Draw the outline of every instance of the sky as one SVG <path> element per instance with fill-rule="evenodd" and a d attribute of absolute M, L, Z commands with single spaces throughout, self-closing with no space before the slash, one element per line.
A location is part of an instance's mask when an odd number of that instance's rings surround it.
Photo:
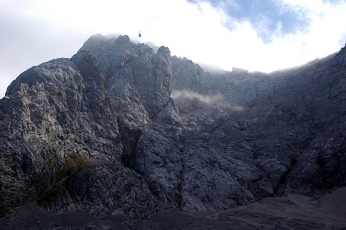
<path fill-rule="evenodd" d="M 315 59 L 324 57 L 340 50 L 346 44 L 346 0 L 0 0 L 0 98 L 5 95 L 6 88 L 19 74 L 31 67 L 55 58 L 66 57 L 71 58 L 89 37 L 98 33 L 105 35 L 113 34 L 122 35 L 128 35 L 133 42 L 148 43 L 169 47 L 172 55 L 189 58 L 196 63 L 205 64 L 227 70 L 237 67 L 253 71 L 270 72 L 299 65 Z M 142 37 L 138 36 L 140 30 Z"/>

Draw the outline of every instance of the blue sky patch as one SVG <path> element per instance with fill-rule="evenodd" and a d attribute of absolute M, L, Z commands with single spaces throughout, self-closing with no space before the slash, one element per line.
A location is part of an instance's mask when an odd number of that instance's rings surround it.
<path fill-rule="evenodd" d="M 287 9 L 283 10 L 274 0 L 235 0 L 231 1 L 219 0 L 205 0 L 213 6 L 217 8 L 222 8 L 230 17 L 241 21 L 246 20 L 250 22 L 253 26 L 257 33 L 262 39 L 265 43 L 269 43 L 274 32 L 280 27 L 283 34 L 294 33 L 298 30 L 303 29 L 309 25 L 309 20 L 305 18 L 302 12 L 297 12 L 292 9 Z M 201 1 L 195 0 L 190 0 L 188 1 L 195 4 Z M 232 29 L 229 23 L 228 28 L 229 26 L 230 31 Z"/>

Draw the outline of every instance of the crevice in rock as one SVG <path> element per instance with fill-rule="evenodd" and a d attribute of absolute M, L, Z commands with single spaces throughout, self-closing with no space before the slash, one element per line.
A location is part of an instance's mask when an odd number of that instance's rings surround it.
<path fill-rule="evenodd" d="M 183 155 L 184 155 L 185 147 L 186 143 L 184 139 L 182 145 L 183 146 L 179 149 L 180 157 L 180 162 L 179 162 L 181 169 L 179 172 L 179 179 L 178 177 L 179 183 L 177 189 L 177 204 L 179 209 L 182 209 L 184 205 L 183 196 L 183 187 L 185 182 L 184 175 L 184 163 L 185 159 Z"/>
<path fill-rule="evenodd" d="M 295 159 L 292 159 L 291 162 L 290 166 L 287 171 L 283 173 L 281 177 L 277 186 L 275 188 L 273 185 L 273 191 L 274 189 L 273 196 L 279 196 L 283 195 L 283 191 L 282 189 L 286 181 L 288 176 L 297 163 L 299 161 Z"/>

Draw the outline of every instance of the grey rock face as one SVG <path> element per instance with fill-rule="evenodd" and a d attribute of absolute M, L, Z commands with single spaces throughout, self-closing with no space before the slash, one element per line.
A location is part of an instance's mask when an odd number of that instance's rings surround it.
<path fill-rule="evenodd" d="M 168 47 L 161 47 L 156 51 L 144 44 L 133 44 L 127 35 L 110 39 L 96 34 L 86 42 L 77 54 L 70 59 L 56 59 L 32 68 L 20 75 L 8 88 L 6 98 L 0 99 L 0 208 L 3 213 L 9 208 L 34 200 L 55 214 L 71 210 L 84 210 L 95 216 L 104 217 L 123 212 L 134 218 L 147 218 L 158 209 L 157 202 L 185 211 L 226 209 L 251 202 L 265 197 L 292 191 L 308 195 L 317 195 L 335 187 L 346 185 L 345 131 L 345 87 L 344 48 L 336 55 L 312 62 L 302 68 L 274 73 L 270 75 L 240 71 L 217 73 L 204 72 L 202 68 L 185 58 L 171 57 Z"/>
<path fill-rule="evenodd" d="M 117 120 L 104 86 L 105 82 L 99 73 L 94 57 L 86 52 L 80 52 L 70 59 L 63 59 L 54 60 L 32 68 L 21 75 L 12 83 L 7 92 L 8 100 L 1 100 L 1 141 L 2 145 L 1 160 L 1 208 L 4 209 L 33 199 L 53 200 L 53 203 L 44 205 L 54 211 L 59 210 L 66 210 L 81 203 L 85 209 L 96 215 L 103 216 L 109 214 L 113 209 L 118 208 L 128 213 L 132 210 L 133 215 L 146 215 L 154 210 L 154 205 L 147 207 L 147 211 L 143 214 L 139 214 L 140 210 L 134 211 L 130 208 L 123 206 L 107 203 L 111 197 L 107 198 L 105 194 L 97 200 L 87 200 L 79 201 L 81 192 L 77 189 L 66 190 L 72 175 L 75 180 L 75 186 L 87 186 L 90 182 L 83 177 L 85 168 L 94 160 L 101 160 L 114 166 L 106 172 L 110 175 L 122 174 L 126 168 L 121 165 L 121 145 Z M 151 195 L 146 197 L 145 192 L 149 191 L 140 176 L 135 174 L 125 180 L 113 179 L 102 174 L 93 176 L 93 180 L 102 180 L 102 184 L 95 189 L 101 191 L 115 183 L 121 187 L 130 185 L 131 189 L 123 193 L 130 200 L 141 191 L 149 204 L 154 204 L 154 199 Z M 88 207 L 98 201 L 98 209 Z M 58 194 L 52 198 L 46 198 L 52 194 Z M 117 202 L 127 202 L 119 198 Z M 117 165 L 122 167 L 112 170 Z"/>
<path fill-rule="evenodd" d="M 106 217 L 115 214 L 127 214 L 131 217 L 140 219 L 149 217 L 156 208 L 156 203 L 144 180 L 131 170 L 123 167 L 115 166 L 111 164 L 102 162 L 98 160 L 86 162 L 75 174 L 71 173 L 64 184 L 57 186 L 44 197 L 39 199 L 38 203 L 42 206 L 56 213 L 60 213 L 72 210 L 85 210 L 98 217 Z"/>
<path fill-rule="evenodd" d="M 194 63 L 186 58 L 181 59 L 176 56 L 172 57 L 172 65 L 174 70 L 173 81 L 173 86 L 175 90 L 193 90 L 198 92 L 199 90 L 203 88 L 203 86 L 206 82 L 206 77 L 204 72 L 202 68 L 198 65 Z"/>
<path fill-rule="evenodd" d="M 312 148 L 309 153 L 302 156 L 290 173 L 285 184 L 285 188 L 290 191 L 296 191 L 308 195 L 319 194 L 337 186 L 344 186 L 346 183 L 345 169 L 346 159 L 344 152 L 344 148 L 345 138 L 339 138 L 337 139 L 331 138 L 327 140 L 325 144 L 321 146 L 317 145 Z"/>
<path fill-rule="evenodd" d="M 143 114 L 143 110 L 139 107 L 144 107 L 146 112 L 150 118 L 154 117 L 168 105 L 172 88 L 172 72 L 170 52 L 167 47 L 160 47 L 155 55 L 153 51 L 149 46 L 142 44 L 135 45 L 131 43 L 128 36 L 121 36 L 115 40 L 113 39 L 108 40 L 97 35 L 90 38 L 83 46 L 80 50 L 87 50 L 96 57 L 101 74 L 109 79 L 110 88 L 115 87 L 109 92 L 118 95 L 117 90 L 119 86 L 118 81 L 121 81 L 122 88 L 133 87 L 140 97 L 136 104 L 133 100 L 128 104 L 132 104 L 138 114 Z M 119 102 L 117 97 L 113 98 L 115 104 L 123 104 L 122 100 Z M 149 120 L 141 118 L 144 123 Z M 130 93 L 131 96 L 136 93 Z M 103 44 L 106 44 L 105 49 Z"/>
<path fill-rule="evenodd" d="M 183 199 L 183 204 L 182 208 L 185 210 L 212 210 L 225 209 L 248 203 L 255 200 L 273 193 L 273 186 L 265 173 L 258 167 L 252 151 L 252 147 L 248 146 L 243 142 L 245 137 L 233 117 L 219 109 L 209 108 L 210 112 L 203 112 L 199 111 L 186 117 L 187 126 L 192 126 L 185 136 L 183 154 L 183 181 L 182 185 Z"/>
<path fill-rule="evenodd" d="M 245 156 L 248 151 L 252 156 L 241 161 L 241 168 L 247 168 L 246 164 L 253 163 L 258 171 L 254 174 L 262 177 L 259 184 L 267 184 L 266 189 L 262 190 L 262 194 L 274 194 L 277 190 L 281 194 L 282 190 L 311 195 L 315 195 L 325 192 L 327 188 L 338 186 L 345 186 L 343 170 L 339 167 L 343 162 L 341 146 L 345 143 L 344 124 L 345 107 L 343 102 L 346 96 L 343 92 L 345 73 L 343 69 L 345 52 L 343 48 L 337 55 L 332 55 L 324 59 L 314 61 L 303 67 L 298 69 L 274 73 L 270 76 L 259 73 L 235 72 L 216 74 L 205 73 L 207 84 L 202 84 L 205 80 L 200 80 L 197 88 L 186 87 L 181 92 L 181 86 L 177 85 L 177 91 L 173 91 L 174 98 L 182 116 L 186 129 L 195 130 L 213 124 L 217 128 L 209 130 L 222 130 L 223 136 L 206 135 L 207 143 L 215 142 L 204 147 L 209 156 L 220 156 L 225 157 L 227 150 L 210 151 L 211 147 L 233 144 L 227 148 L 233 152 L 241 152 L 241 156 Z M 210 116 L 213 119 L 205 119 L 207 111 L 215 107 L 228 114 L 234 126 L 226 126 L 227 123 L 217 124 L 215 114 Z M 191 64 L 185 72 L 195 73 L 188 75 L 187 79 L 198 79 L 198 74 L 194 72 L 194 68 Z M 324 145 L 331 137 L 340 144 L 330 144 L 316 152 L 315 147 Z M 173 82 L 183 78 L 180 71 L 172 73 L 176 77 Z M 261 193 L 257 190 L 251 194 L 258 198 Z M 326 148 L 329 154 L 318 152 Z M 231 131 L 233 127 L 238 127 L 239 132 Z M 246 173 L 242 173 L 240 178 L 246 178 Z M 232 162 L 229 158 L 220 162 Z M 220 142 L 226 134 L 228 138 Z M 328 161 L 328 171 L 324 168 Z M 203 183 L 202 189 L 209 183 Z M 224 184 L 234 184 L 229 181 Z M 198 115 L 204 119 L 197 119 Z M 198 149 L 195 145 L 192 149 Z M 246 179 L 248 183 L 252 180 Z M 199 159 L 203 158 L 198 154 Z"/>

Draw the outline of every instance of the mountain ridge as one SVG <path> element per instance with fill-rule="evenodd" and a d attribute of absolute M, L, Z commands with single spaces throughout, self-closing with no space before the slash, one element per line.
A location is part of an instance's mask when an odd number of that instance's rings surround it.
<path fill-rule="evenodd" d="M 276 195 L 284 195 L 292 192 L 316 198 L 332 189 L 346 185 L 346 158 L 345 154 L 346 122 L 345 89 L 346 57 L 345 48 L 330 56 L 294 70 L 269 74 L 238 71 L 219 73 L 205 72 L 200 66 L 185 58 L 171 57 L 168 47 L 161 47 L 155 52 L 149 45 L 132 43 L 127 35 L 111 38 L 95 35 L 88 39 L 77 53 L 70 59 L 56 59 L 31 68 L 23 73 L 8 87 L 5 98 L 0 100 L 0 141 L 2 148 L 0 161 L 1 165 L 0 209 L 4 215 L 10 209 L 32 201 L 56 214 L 74 210 L 83 210 L 97 217 L 107 217 L 117 213 L 124 213 L 133 218 L 149 218 L 160 208 L 160 201 L 166 207 L 187 211 L 225 210 Z"/>

